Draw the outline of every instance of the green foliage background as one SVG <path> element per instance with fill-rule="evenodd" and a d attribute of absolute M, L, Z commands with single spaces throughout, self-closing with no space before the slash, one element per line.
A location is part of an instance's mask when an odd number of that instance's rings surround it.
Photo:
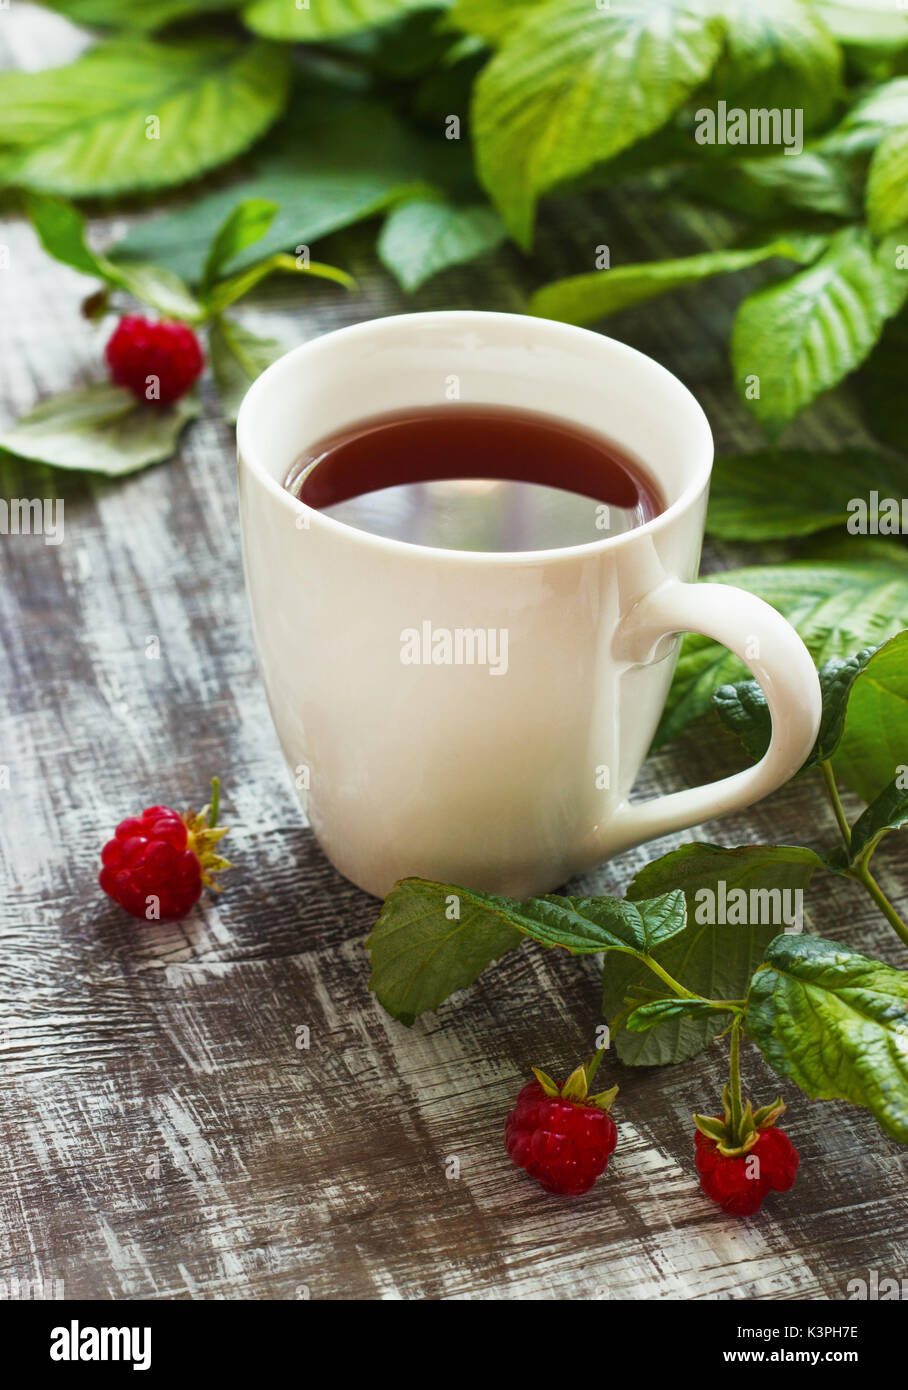
<path fill-rule="evenodd" d="M 483 255 L 508 237 L 531 254 L 540 199 L 570 200 L 579 187 L 651 193 L 655 219 L 666 196 L 721 205 L 732 214 L 733 244 L 678 260 L 598 269 L 592 263 L 534 293 L 530 312 L 592 324 L 621 308 L 768 259 L 778 277 L 742 302 L 731 340 L 732 374 L 746 404 L 773 439 L 804 406 L 863 366 L 862 395 L 870 424 L 891 444 L 892 424 L 874 386 L 873 348 L 908 297 L 908 14 L 878 0 L 608 0 L 357 0 L 309 0 L 304 9 L 286 0 L 153 0 L 135 7 L 108 0 L 56 0 L 50 7 L 97 31 L 98 41 L 77 62 L 46 72 L 0 74 L 0 180 L 7 188 L 59 194 L 70 198 L 129 197 L 188 185 L 189 202 L 126 238 L 121 256 L 153 261 L 196 282 L 210 237 L 234 202 L 260 197 L 277 203 L 275 222 L 259 245 L 237 250 L 231 270 L 364 219 L 382 218 L 377 253 L 407 291 L 445 268 Z M 729 106 L 802 110 L 806 147 L 789 158 L 777 145 L 698 144 L 697 113 L 721 101 Z M 214 193 L 198 182 L 219 167 L 227 178 Z M 148 117 L 159 122 L 159 138 L 148 138 Z"/>

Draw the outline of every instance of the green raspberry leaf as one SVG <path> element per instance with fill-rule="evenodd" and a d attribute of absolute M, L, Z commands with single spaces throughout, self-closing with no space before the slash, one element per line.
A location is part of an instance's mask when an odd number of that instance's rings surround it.
<path fill-rule="evenodd" d="M 821 253 L 828 239 L 822 236 L 804 236 L 778 239 L 759 247 L 734 248 L 705 252 L 686 257 L 617 266 L 556 280 L 535 291 L 528 308 L 535 315 L 581 325 L 595 323 L 611 314 L 670 292 L 696 285 L 705 279 L 742 270 L 772 258 L 781 258 L 808 264 Z"/>
<path fill-rule="evenodd" d="M 411 877 L 400 882 L 386 898 L 380 917 L 367 943 L 372 959 L 371 987 L 385 1008 L 397 1019 L 410 1023 L 423 1011 L 434 1008 L 451 993 L 471 983 L 485 966 L 519 943 L 520 935 L 529 936 L 548 947 L 561 947 L 575 954 L 597 954 L 607 951 L 649 953 L 684 931 L 687 924 L 684 895 L 674 891 L 654 901 L 632 903 L 613 897 L 573 898 L 551 895 L 519 901 Z"/>
<path fill-rule="evenodd" d="M 743 889 L 757 894 L 753 918 L 758 925 L 773 926 L 772 914 L 781 910 L 781 899 L 772 897 L 772 890 L 806 889 L 815 869 L 824 865 L 823 859 L 812 850 L 799 846 L 773 845 L 753 845 L 731 848 L 704 842 L 691 842 L 649 863 L 636 876 L 628 888 L 628 896 L 633 899 L 664 894 L 670 885 L 683 891 L 687 899 L 688 917 L 695 925 L 709 920 L 701 910 L 697 893 L 704 888 L 714 893 L 722 881 L 728 889 Z M 781 923 L 776 915 L 776 930 Z M 740 997 L 740 990 L 737 995 L 717 997 Z"/>
<path fill-rule="evenodd" d="M 908 1143 L 908 974 L 819 938 L 779 936 L 767 948 L 765 962 L 753 978 L 746 1017 L 747 1032 L 776 1071 L 792 1080 L 813 1099 L 844 1099 L 869 1109 L 886 1132 L 901 1143 Z"/>
<path fill-rule="evenodd" d="M 115 37 L 96 45 L 73 63 L 36 72 L 0 72 L 0 126 L 5 144 L 14 148 L 2 165 L 7 184 L 79 197 L 178 185 L 239 155 L 260 137 L 280 115 L 288 93 L 290 62 L 288 51 L 263 42 L 243 43 L 230 39 L 210 38 L 164 42 L 135 37 Z"/>
<path fill-rule="evenodd" d="M 136 263 L 121 265 L 88 248 L 83 220 L 76 209 L 64 200 L 50 194 L 30 193 L 25 200 L 27 212 L 44 249 L 53 257 L 83 274 L 95 277 L 116 288 L 121 289 L 169 317 L 195 321 L 202 315 L 201 306 L 181 279 L 168 269 L 148 264 Z"/>
<path fill-rule="evenodd" d="M 882 499 L 908 495 L 908 464 L 876 452 L 855 448 L 838 451 L 765 450 L 749 455 L 721 456 L 714 460 L 706 530 L 724 540 L 766 541 L 807 535 L 834 526 L 845 526 L 857 512 L 853 505 L 854 499 L 865 499 L 875 492 Z M 867 525 L 879 524 L 879 508 L 866 503 Z"/>
<path fill-rule="evenodd" d="M 696 164 L 679 175 L 679 188 L 748 220 L 776 224 L 786 207 L 855 221 L 860 216 L 862 203 L 854 185 L 852 172 L 844 156 L 831 152 L 822 155 L 813 149 L 806 149 L 796 158 L 784 155 L 762 155 L 723 163 L 720 180 L 711 160 Z"/>
<path fill-rule="evenodd" d="M 864 228 L 846 228 L 835 234 L 826 252 L 814 265 L 787 280 L 765 287 L 746 298 L 740 306 L 733 326 L 731 348 L 735 380 L 745 402 L 770 436 L 774 438 L 800 410 L 859 366 L 870 353 L 887 319 L 898 312 L 908 294 L 908 270 L 898 269 L 895 246 L 885 242 L 877 248 Z"/>
<path fill-rule="evenodd" d="M 695 1018 L 678 1015 L 661 1022 L 642 1035 L 616 1026 L 635 1006 L 674 996 L 638 957 L 616 953 L 608 954 L 603 964 L 602 1016 L 612 1026 L 617 1056 L 628 1066 L 650 1066 L 681 1062 L 700 1053 L 728 1023 L 727 1015 L 711 1010 L 711 1015 Z M 766 944 L 778 931 L 778 926 L 698 925 L 691 920 L 686 932 L 651 953 L 656 962 L 674 978 L 683 980 L 685 987 L 707 998 L 743 998 L 754 970 L 763 958 Z"/>
<path fill-rule="evenodd" d="M 568 904 L 578 931 L 578 945 L 568 945 L 568 949 L 583 950 L 581 942 L 589 938 L 591 942 L 602 941 L 598 950 L 625 947 L 642 954 L 651 954 L 661 945 L 685 931 L 687 926 L 687 912 L 683 894 L 673 889 L 645 900 L 630 901 L 606 896 L 600 897 L 559 899 L 552 896 L 532 901 L 536 904 Z M 545 944 L 569 944 L 554 940 Z"/>
<path fill-rule="evenodd" d="M 804 125 L 812 129 L 826 120 L 833 110 L 841 91 L 843 62 L 841 49 L 812 6 L 789 0 L 706 0 L 727 23 L 728 33 L 724 52 L 709 87 L 727 102 L 728 108 L 795 108 L 803 112 Z"/>
<path fill-rule="evenodd" d="M 114 476 L 122 476 L 172 456 L 183 427 L 200 413 L 198 399 L 191 393 L 168 407 L 140 404 L 129 391 L 107 384 L 97 384 L 53 396 L 0 433 L 0 446 L 19 456 L 61 468 L 78 469 Z"/>
<path fill-rule="evenodd" d="M 528 10 L 481 73 L 475 87 L 473 122 L 479 176 L 515 239 L 525 247 L 531 243 L 536 200 L 558 184 L 615 155 L 660 128 L 709 73 L 718 57 L 725 26 L 693 0 L 614 0 L 603 10 L 589 0 L 551 0 Z"/>
<path fill-rule="evenodd" d="M 665 1023 L 687 1018 L 713 1021 L 718 1018 L 724 1018 L 724 1023 L 728 1024 L 728 1016 L 723 1014 L 707 1001 L 701 1000 L 677 998 L 667 998 L 640 1006 L 629 1015 L 624 1025 L 630 1032 L 644 1032 Z"/>
<path fill-rule="evenodd" d="M 459 206 L 440 200 L 427 198 L 405 202 L 392 210 L 385 221 L 377 245 L 378 258 L 394 275 L 403 289 L 411 293 L 437 273 L 449 267 L 467 262 L 497 247 L 505 238 L 505 230 L 495 210 L 483 204 Z"/>
<path fill-rule="evenodd" d="M 852 827 L 850 850 L 851 863 L 867 862 L 884 836 L 905 826 L 908 821 L 908 768 L 904 768 L 892 781 L 869 805 Z"/>
<path fill-rule="evenodd" d="M 124 4 L 124 0 L 44 0 L 47 7 L 64 14 L 75 23 L 91 27 L 133 30 L 148 33 L 163 28 L 180 19 L 236 9 L 242 0 L 144 0 L 138 5 Z"/>
<path fill-rule="evenodd" d="M 261 240 L 271 225 L 278 210 L 277 204 L 269 200 L 255 198 L 240 201 L 226 217 L 213 238 L 202 274 L 202 286 L 207 289 L 221 274 L 226 265 L 250 246 Z"/>
<path fill-rule="evenodd" d="M 903 631 L 871 653 L 863 672 L 859 672 L 848 695 L 847 715 L 841 741 L 836 748 L 833 761 L 836 772 L 865 801 L 872 801 L 892 779 L 898 767 L 908 763 L 908 631 Z"/>
<path fill-rule="evenodd" d="M 835 128 L 814 142 L 814 148 L 827 155 L 849 159 L 856 155 L 864 155 L 869 158 L 890 133 L 908 126 L 908 77 L 899 76 L 873 87 L 858 101 L 854 104 Z M 908 40 L 908 11 L 901 20 Z"/>
<path fill-rule="evenodd" d="M 467 33 L 478 36 L 494 46 L 500 43 L 523 19 L 534 4 L 544 4 L 546 0 L 456 0 L 449 13 L 450 23 Z"/>
<path fill-rule="evenodd" d="M 712 704 L 723 724 L 738 737 L 753 760 L 758 762 L 764 755 L 771 740 L 771 717 L 764 693 L 756 681 L 751 680 L 720 686 L 712 695 Z M 815 749 L 804 766 L 812 765 L 815 761 Z"/>
<path fill-rule="evenodd" d="M 734 849 L 703 843 L 690 843 L 648 864 L 628 887 L 629 899 L 651 899 L 671 888 L 683 890 L 687 904 L 687 929 L 651 953 L 660 965 L 692 992 L 709 999 L 742 999 L 745 995 L 753 972 L 761 961 L 767 944 L 779 931 L 782 912 L 795 902 L 784 890 L 806 889 L 814 871 L 824 861 L 810 849 L 792 846 L 750 846 Z M 701 1051 L 727 1026 L 728 1016 L 715 1010 L 695 1014 L 673 1011 L 643 1035 L 621 1029 L 615 1040 L 618 1055 L 627 1065 L 658 1065 L 685 1060 Z M 674 1000 L 674 996 L 641 961 L 614 953 L 603 964 L 603 1017 L 612 1024 L 633 1001 Z M 747 921 L 739 922 L 736 913 L 721 912 L 720 883 L 724 883 L 725 902 L 736 888 L 748 893 Z M 699 891 L 707 888 L 718 910 L 711 914 Z"/>
<path fill-rule="evenodd" d="M 890 132 L 882 141 L 874 153 L 869 170 L 866 191 L 866 211 L 871 228 L 877 236 L 882 236 L 908 222 L 908 124 L 904 128 Z"/>
<path fill-rule="evenodd" d="M 314 42 L 327 40 L 398 20 L 415 10 L 435 7 L 445 0 L 313 0 L 304 8 L 295 5 L 288 0 L 253 0 L 243 8 L 242 18 L 252 31 L 268 38 L 289 42 Z"/>
<path fill-rule="evenodd" d="M 510 901 L 412 877 L 399 882 L 385 900 L 378 920 L 366 943 L 371 959 L 370 987 L 390 1016 L 409 1026 L 425 1011 L 435 1009 L 451 994 L 470 985 L 487 966 L 521 943 L 523 933 L 507 918 Z"/>

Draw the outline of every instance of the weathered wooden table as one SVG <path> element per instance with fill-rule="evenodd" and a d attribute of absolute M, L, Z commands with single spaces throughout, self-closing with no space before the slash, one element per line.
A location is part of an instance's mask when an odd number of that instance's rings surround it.
<path fill-rule="evenodd" d="M 788 1127 L 802 1153 L 802 1181 L 750 1223 L 726 1218 L 698 1192 L 690 1112 L 718 1098 L 726 1062 L 721 1044 L 684 1066 L 654 1071 L 605 1066 L 620 1086 L 620 1142 L 606 1181 L 574 1202 L 549 1196 L 511 1166 L 502 1144 L 503 1117 L 533 1063 L 561 1073 L 587 1051 L 599 1014 L 597 963 L 527 946 L 409 1031 L 391 1021 L 370 995 L 364 943 L 378 904 L 340 879 L 313 844 L 282 761 L 255 666 L 238 550 L 233 436 L 210 403 L 174 461 L 117 483 L 2 460 L 3 495 L 65 498 L 65 542 L 50 547 L 38 536 L 0 538 L 0 763 L 9 768 L 9 787 L 0 789 L 0 1038 L 4 1083 L 0 1095 L 0 1289 L 38 1279 L 74 1298 L 844 1298 L 849 1278 L 906 1274 L 908 1203 L 905 1156 L 860 1109 L 808 1102 L 793 1090 Z M 213 772 L 221 775 L 233 871 L 226 891 L 174 926 L 136 924 L 107 901 L 96 886 L 99 848 L 119 819 L 152 802 L 200 803 Z M 43 395 L 98 376 L 100 344 L 78 310 L 89 283 L 46 258 L 26 224 L 11 219 L 0 237 L 10 248 L 10 271 L 0 272 L 0 421 L 21 413 Z M 332 327 L 409 307 L 520 307 L 523 288 L 541 277 L 512 253 L 442 278 L 405 303 L 350 243 L 362 289 L 350 298 L 307 287 L 289 299 L 286 281 L 259 300 L 250 318 L 299 341 Z M 609 329 L 678 371 L 703 401 L 724 450 L 759 443 L 728 388 L 724 341 L 734 293 L 723 288 L 617 318 Z M 804 779 L 748 813 L 695 832 L 726 844 L 783 839 L 828 844 L 836 831 Z M 807 926 L 901 965 L 897 942 L 859 888 L 818 878 L 808 894 Z M 685 739 L 649 760 L 640 787 L 647 795 L 728 773 L 739 754 L 720 735 Z M 543 251 L 551 275 L 578 266 L 581 246 L 604 239 L 592 208 L 591 230 L 551 221 Z M 676 836 L 608 864 L 585 887 L 620 893 L 643 861 L 691 836 Z M 805 444 L 841 439 L 853 424 L 832 405 L 801 430 Z M 879 855 L 888 892 L 908 898 L 908 870 L 895 849 Z M 751 1090 L 767 1100 L 778 1085 L 750 1046 L 744 1061 Z M 630 232 L 614 212 L 607 232 L 616 242 Z M 658 254 L 658 235 L 649 228 L 640 254 Z M 741 560 L 712 549 L 711 567 Z M 15 45 L 0 61 L 30 61 Z"/>

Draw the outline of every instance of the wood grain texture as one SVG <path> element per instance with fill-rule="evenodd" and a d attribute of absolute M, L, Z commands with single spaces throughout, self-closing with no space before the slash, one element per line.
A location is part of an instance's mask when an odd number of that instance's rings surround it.
<path fill-rule="evenodd" d="M 232 436 L 211 402 L 174 461 L 118 483 L 2 461 L 3 495 L 65 498 L 65 543 L 53 548 L 37 537 L 0 537 L 0 758 L 11 784 L 0 792 L 0 1047 L 5 1083 L 0 1094 L 0 1280 L 61 1280 L 69 1298 L 835 1298 L 868 1269 L 902 1277 L 908 1253 L 906 1156 L 857 1108 L 793 1100 L 788 1127 L 802 1154 L 802 1181 L 749 1223 L 723 1217 L 697 1190 L 690 1111 L 718 1098 L 726 1060 L 721 1043 L 683 1067 L 649 1072 L 606 1065 L 603 1086 L 619 1080 L 619 1145 L 606 1182 L 571 1203 L 547 1195 L 512 1167 L 502 1147 L 502 1120 L 531 1063 L 561 1074 L 590 1048 L 600 1003 L 596 964 L 528 945 L 409 1031 L 392 1022 L 370 997 L 364 943 L 377 903 L 341 880 L 313 843 L 284 768 L 255 666 L 239 559 Z M 98 849 L 120 817 L 156 800 L 199 804 L 212 772 L 221 774 L 234 870 L 227 890 L 179 925 L 141 927 L 107 903 L 96 886 Z M 0 423 L 47 395 L 99 374 L 100 340 L 78 313 L 88 282 L 45 258 L 25 224 L 9 218 L 0 237 L 11 249 L 11 271 L 0 273 Z M 404 302 L 349 237 L 340 250 L 363 281 L 357 297 L 275 285 L 249 311 L 249 322 L 294 340 L 403 307 L 519 307 L 532 275 L 513 252 L 442 278 Z M 736 290 L 721 286 L 616 318 L 611 330 L 680 373 L 705 405 L 722 450 L 759 444 L 728 387 L 725 339 Z M 631 208 L 590 203 L 587 225 L 554 210 L 539 250 L 552 275 L 578 269 L 601 240 L 646 256 L 691 240 L 692 229 L 644 224 Z M 745 814 L 699 828 L 696 835 L 729 844 L 781 838 L 828 844 L 836 829 L 806 779 Z M 817 879 L 807 898 L 808 926 L 901 965 L 898 944 L 856 885 Z M 736 750 L 720 733 L 708 741 L 689 735 L 646 764 L 640 794 L 671 790 L 732 771 Z M 605 865 L 584 888 L 621 892 L 644 861 L 691 836 L 677 835 Z M 854 425 L 835 403 L 799 431 L 804 445 L 845 441 Z M 880 853 L 880 877 L 894 898 L 908 900 L 908 871 L 896 848 Z M 2 19 L 0 61 L 39 66 L 22 33 Z M 750 1090 L 767 1100 L 778 1086 L 752 1047 L 744 1060 Z M 741 561 L 740 550 L 708 552 L 709 567 Z M 160 660 L 145 657 L 148 636 L 160 638 Z"/>

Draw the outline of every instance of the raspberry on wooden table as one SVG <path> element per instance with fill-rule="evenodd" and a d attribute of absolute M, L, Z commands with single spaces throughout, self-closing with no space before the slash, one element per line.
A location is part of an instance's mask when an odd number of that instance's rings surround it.
<path fill-rule="evenodd" d="M 140 816 L 126 819 L 117 826 L 114 837 L 103 848 L 99 882 L 102 889 L 132 916 L 145 921 L 169 921 L 184 918 L 196 903 L 205 885 L 221 891 L 213 879 L 214 874 L 231 866 L 213 849 L 228 829 L 216 827 L 219 793 L 217 778 L 212 781 L 212 802 L 197 815 L 190 811 L 183 816 L 168 807 L 156 806 L 145 809 Z"/>
<path fill-rule="evenodd" d="M 566 1195 L 578 1195 L 587 1191 L 604 1171 L 617 1142 L 617 1129 L 608 1111 L 617 1093 L 617 1086 L 593 1096 L 588 1096 L 588 1088 L 602 1055 L 600 1050 L 587 1067 L 579 1066 L 561 1087 L 539 1069 L 533 1068 L 536 1079 L 521 1090 L 506 1121 L 505 1142 L 510 1157 L 550 1192 Z"/>

